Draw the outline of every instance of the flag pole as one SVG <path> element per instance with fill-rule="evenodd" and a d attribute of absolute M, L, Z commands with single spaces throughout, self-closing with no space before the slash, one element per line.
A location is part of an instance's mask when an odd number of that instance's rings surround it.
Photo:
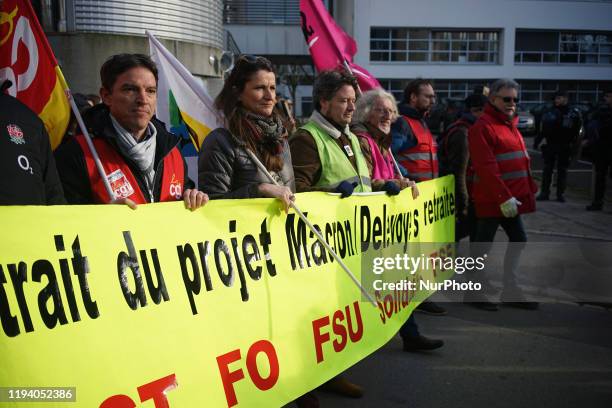
<path fill-rule="evenodd" d="M 364 288 L 359 281 L 342 260 L 326 241 L 317 229 L 312 224 L 294 202 L 290 202 L 290 207 L 294 209 L 302 220 L 317 238 L 318 240 L 326 249 L 338 263 L 354 283 L 373 306 L 377 306 L 376 302 L 368 292 Z M 280 186 L 261 162 L 255 155 L 254 153 L 247 149 L 245 149 L 248 154 L 255 164 L 268 178 L 275 186 Z"/>
<path fill-rule="evenodd" d="M 345 57 L 343 60 L 343 62 L 344 66 L 353 77 L 354 75 L 354 74 L 347 61 Z M 358 81 L 357 83 L 357 91 L 358 95 L 356 96 L 361 96 L 363 93 L 360 87 Z"/>
<path fill-rule="evenodd" d="M 69 102 L 72 111 L 83 134 L 85 140 L 93 156 L 97 171 L 102 179 L 103 183 L 111 201 L 117 198 L 112 190 L 106 174 L 99 157 L 97 151 L 94 146 L 88 131 L 84 123 L 81 115 L 74 101 L 71 90 L 69 88 L 59 68 L 57 68 L 56 72 Z"/>

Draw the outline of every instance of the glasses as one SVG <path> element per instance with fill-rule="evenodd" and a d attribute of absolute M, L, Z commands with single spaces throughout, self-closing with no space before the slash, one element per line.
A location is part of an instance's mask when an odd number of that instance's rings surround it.
<path fill-rule="evenodd" d="M 504 101 L 503 102 L 508 104 L 512 102 L 516 103 L 515 104 L 519 103 L 519 98 L 515 97 L 502 97 L 500 98 Z"/>
<path fill-rule="evenodd" d="M 395 111 L 391 109 L 379 108 L 373 108 L 372 111 L 378 114 L 383 115 L 393 116 L 395 113 Z"/>
<path fill-rule="evenodd" d="M 259 62 L 270 62 L 264 57 L 258 56 L 250 54 L 243 54 L 238 58 L 237 62 L 246 62 L 252 64 Z"/>

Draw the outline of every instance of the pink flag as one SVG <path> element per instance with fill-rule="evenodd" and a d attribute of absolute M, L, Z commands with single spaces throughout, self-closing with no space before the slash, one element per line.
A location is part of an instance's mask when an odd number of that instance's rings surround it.
<path fill-rule="evenodd" d="M 381 87 L 378 81 L 368 71 L 353 63 L 353 57 L 357 51 L 357 46 L 355 40 L 342 30 L 336 23 L 327 11 L 321 0 L 300 0 L 300 10 L 302 30 L 315 66 L 318 71 L 345 68 L 345 61 L 357 79 L 362 91 Z"/>

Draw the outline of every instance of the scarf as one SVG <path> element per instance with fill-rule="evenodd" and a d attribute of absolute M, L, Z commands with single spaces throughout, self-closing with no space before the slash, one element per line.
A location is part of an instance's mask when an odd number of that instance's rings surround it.
<path fill-rule="evenodd" d="M 111 120 L 115 131 L 114 138 L 121 153 L 126 157 L 132 160 L 143 174 L 151 197 L 153 197 L 153 186 L 155 174 L 154 162 L 156 147 L 156 137 L 157 131 L 153 125 L 149 123 L 145 134 L 141 141 L 137 142 L 132 134 L 120 125 L 111 114 Z"/>
<path fill-rule="evenodd" d="M 251 131 L 256 146 L 260 153 L 267 152 L 267 153 L 275 156 L 280 154 L 283 152 L 284 138 L 287 132 L 278 116 L 274 115 L 268 118 L 245 110 L 243 110 L 245 124 Z"/>
<path fill-rule="evenodd" d="M 349 124 L 342 126 L 338 125 L 329 120 L 318 111 L 314 110 L 309 120 L 313 121 L 319 126 L 334 139 L 338 139 L 343 134 L 348 136 L 350 133 Z"/>

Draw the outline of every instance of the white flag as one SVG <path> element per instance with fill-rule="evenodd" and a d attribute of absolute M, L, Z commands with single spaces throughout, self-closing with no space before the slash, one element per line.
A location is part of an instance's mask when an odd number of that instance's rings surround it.
<path fill-rule="evenodd" d="M 181 64 L 151 33 L 147 31 L 149 41 L 151 58 L 157 65 L 159 78 L 158 83 L 157 117 L 165 123 L 169 131 L 180 134 L 179 128 L 185 124 L 196 149 L 200 150 L 201 144 L 208 133 L 215 128 L 223 126 L 222 114 L 214 108 L 213 100 L 201 83 L 196 80 L 186 67 Z"/>

